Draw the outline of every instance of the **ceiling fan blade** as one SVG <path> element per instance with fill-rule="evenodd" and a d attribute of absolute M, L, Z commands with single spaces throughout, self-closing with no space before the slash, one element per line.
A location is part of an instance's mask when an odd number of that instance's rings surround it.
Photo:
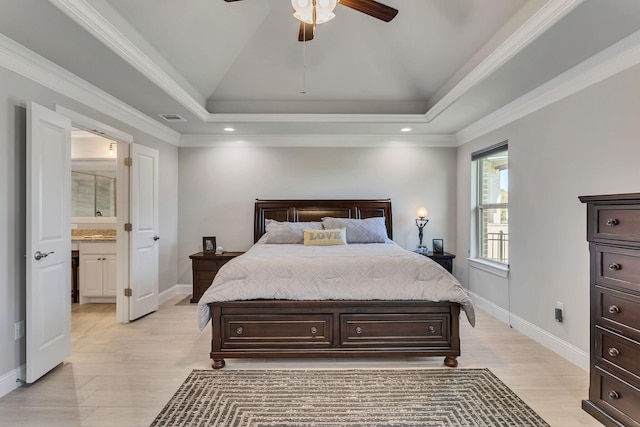
<path fill-rule="evenodd" d="M 300 22 L 300 26 L 298 40 L 299 42 L 309 41 L 313 39 L 315 30 L 315 25 L 302 22 Z"/>
<path fill-rule="evenodd" d="M 225 2 L 231 2 L 240 1 L 242 0 L 225 0 Z"/>
<path fill-rule="evenodd" d="M 339 0 L 339 4 L 340 4 L 371 16 L 384 21 L 387 22 L 391 21 L 397 14 L 398 10 L 380 3 L 374 0 Z"/>

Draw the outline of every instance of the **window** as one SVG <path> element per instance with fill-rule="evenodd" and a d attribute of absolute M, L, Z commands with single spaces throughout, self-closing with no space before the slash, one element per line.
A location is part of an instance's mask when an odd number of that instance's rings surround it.
<path fill-rule="evenodd" d="M 472 154 L 472 159 L 476 173 L 475 221 L 476 239 L 476 257 L 508 265 L 508 234 L 508 142 L 504 142 Z"/>

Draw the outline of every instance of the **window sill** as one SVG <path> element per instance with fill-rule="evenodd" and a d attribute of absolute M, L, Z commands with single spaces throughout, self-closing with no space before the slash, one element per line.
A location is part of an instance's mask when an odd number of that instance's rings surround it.
<path fill-rule="evenodd" d="M 509 274 L 509 265 L 488 260 L 484 259 L 474 258 L 468 258 L 469 263 L 470 267 L 472 267 L 489 273 L 500 277 L 507 278 Z"/>

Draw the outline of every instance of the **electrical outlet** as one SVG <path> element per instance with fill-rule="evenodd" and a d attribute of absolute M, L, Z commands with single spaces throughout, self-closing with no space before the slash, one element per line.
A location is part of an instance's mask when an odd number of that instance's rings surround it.
<path fill-rule="evenodd" d="M 15 340 L 22 339 L 25 335 L 25 325 L 24 321 L 20 321 L 20 322 L 15 323 Z"/>
<path fill-rule="evenodd" d="M 561 302 L 556 302 L 555 315 L 555 320 L 560 323 L 563 322 L 564 316 L 564 304 Z"/>

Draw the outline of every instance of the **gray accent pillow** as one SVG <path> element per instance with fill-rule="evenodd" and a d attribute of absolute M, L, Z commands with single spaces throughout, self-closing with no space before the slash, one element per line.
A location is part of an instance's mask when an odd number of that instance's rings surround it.
<path fill-rule="evenodd" d="M 266 239 L 265 243 L 274 244 L 303 244 L 304 240 L 304 230 L 322 230 L 323 226 L 322 222 L 281 222 L 269 219 L 265 220 Z"/>
<path fill-rule="evenodd" d="M 346 227 L 347 235 L 347 243 L 386 243 L 388 239 L 384 217 L 378 217 L 363 219 L 340 218 L 328 217 L 323 217 L 322 222 L 325 229 L 333 229 Z"/>

